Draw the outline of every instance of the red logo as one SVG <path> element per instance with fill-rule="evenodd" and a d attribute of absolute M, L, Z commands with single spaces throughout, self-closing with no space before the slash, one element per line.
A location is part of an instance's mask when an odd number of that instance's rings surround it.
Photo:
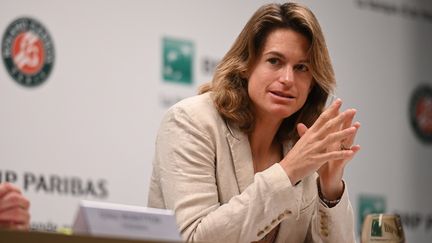
<path fill-rule="evenodd" d="M 432 96 L 427 96 L 429 97 L 423 96 L 425 97 L 420 97 L 417 102 L 415 109 L 415 112 L 417 120 L 418 125 L 422 132 L 431 135 L 432 133 Z"/>
<path fill-rule="evenodd" d="M 4 35 L 2 43 L 2 56 L 7 69 L 12 78 L 20 84 L 29 87 L 36 86 L 44 82 L 48 77 L 53 67 L 54 61 L 54 47 L 50 36 L 42 24 L 31 18 L 19 18 L 11 23 L 8 27 Z"/>
<path fill-rule="evenodd" d="M 12 58 L 15 64 L 19 69 L 22 72 L 26 74 L 34 74 L 40 71 L 43 65 L 44 61 L 44 50 L 43 43 L 39 37 L 30 31 L 19 34 L 15 39 L 12 48 Z"/>
<path fill-rule="evenodd" d="M 414 130 L 418 136 L 421 140 L 427 143 L 432 143 L 432 88 L 427 85 L 420 85 L 414 92 L 411 99 L 410 108 L 410 113 L 411 123 Z"/>

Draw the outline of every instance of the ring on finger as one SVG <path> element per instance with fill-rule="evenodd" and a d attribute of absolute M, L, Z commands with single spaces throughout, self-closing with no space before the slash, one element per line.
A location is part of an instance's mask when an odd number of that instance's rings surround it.
<path fill-rule="evenodd" d="M 345 147 L 344 144 L 341 144 L 340 146 L 340 150 L 349 150 L 352 148 L 348 147 Z"/>

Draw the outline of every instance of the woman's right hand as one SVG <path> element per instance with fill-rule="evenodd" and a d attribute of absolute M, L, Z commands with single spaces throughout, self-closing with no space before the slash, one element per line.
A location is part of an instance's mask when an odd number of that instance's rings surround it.
<path fill-rule="evenodd" d="M 303 133 L 298 141 L 283 159 L 280 163 L 287 174 L 292 184 L 294 184 L 317 171 L 328 161 L 350 160 L 358 150 L 356 145 L 352 149 L 343 150 L 339 149 L 344 140 L 350 140 L 355 136 L 358 126 L 354 125 L 347 126 L 344 124 L 351 123 L 356 112 L 354 109 L 348 109 L 342 112 L 339 112 L 342 102 L 339 98 L 329 108 L 324 111 L 310 128 L 302 128 L 300 132 Z M 340 169 L 339 176 L 343 175 L 343 167 Z"/>
<path fill-rule="evenodd" d="M 0 183 L 0 227 L 10 229 L 28 229 L 29 227 L 30 216 L 29 211 L 30 203 L 28 199 L 24 197 L 19 189 L 15 186 L 10 183 Z"/>

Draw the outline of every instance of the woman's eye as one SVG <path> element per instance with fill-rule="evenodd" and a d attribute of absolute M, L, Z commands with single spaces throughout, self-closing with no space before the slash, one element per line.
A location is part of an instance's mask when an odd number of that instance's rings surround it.
<path fill-rule="evenodd" d="M 267 60 L 270 64 L 275 65 L 281 64 L 280 63 L 279 59 L 275 58 L 270 58 Z"/>
<path fill-rule="evenodd" d="M 300 72 L 307 72 L 309 69 L 307 65 L 301 64 L 297 64 L 299 65 L 296 65 L 294 69 Z"/>

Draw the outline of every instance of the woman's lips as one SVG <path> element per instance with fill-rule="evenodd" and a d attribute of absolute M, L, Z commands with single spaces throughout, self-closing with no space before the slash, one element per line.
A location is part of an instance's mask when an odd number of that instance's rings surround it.
<path fill-rule="evenodd" d="M 276 96 L 283 98 L 291 99 L 295 98 L 294 96 L 288 93 L 286 93 L 279 91 L 270 91 L 270 93 Z"/>

